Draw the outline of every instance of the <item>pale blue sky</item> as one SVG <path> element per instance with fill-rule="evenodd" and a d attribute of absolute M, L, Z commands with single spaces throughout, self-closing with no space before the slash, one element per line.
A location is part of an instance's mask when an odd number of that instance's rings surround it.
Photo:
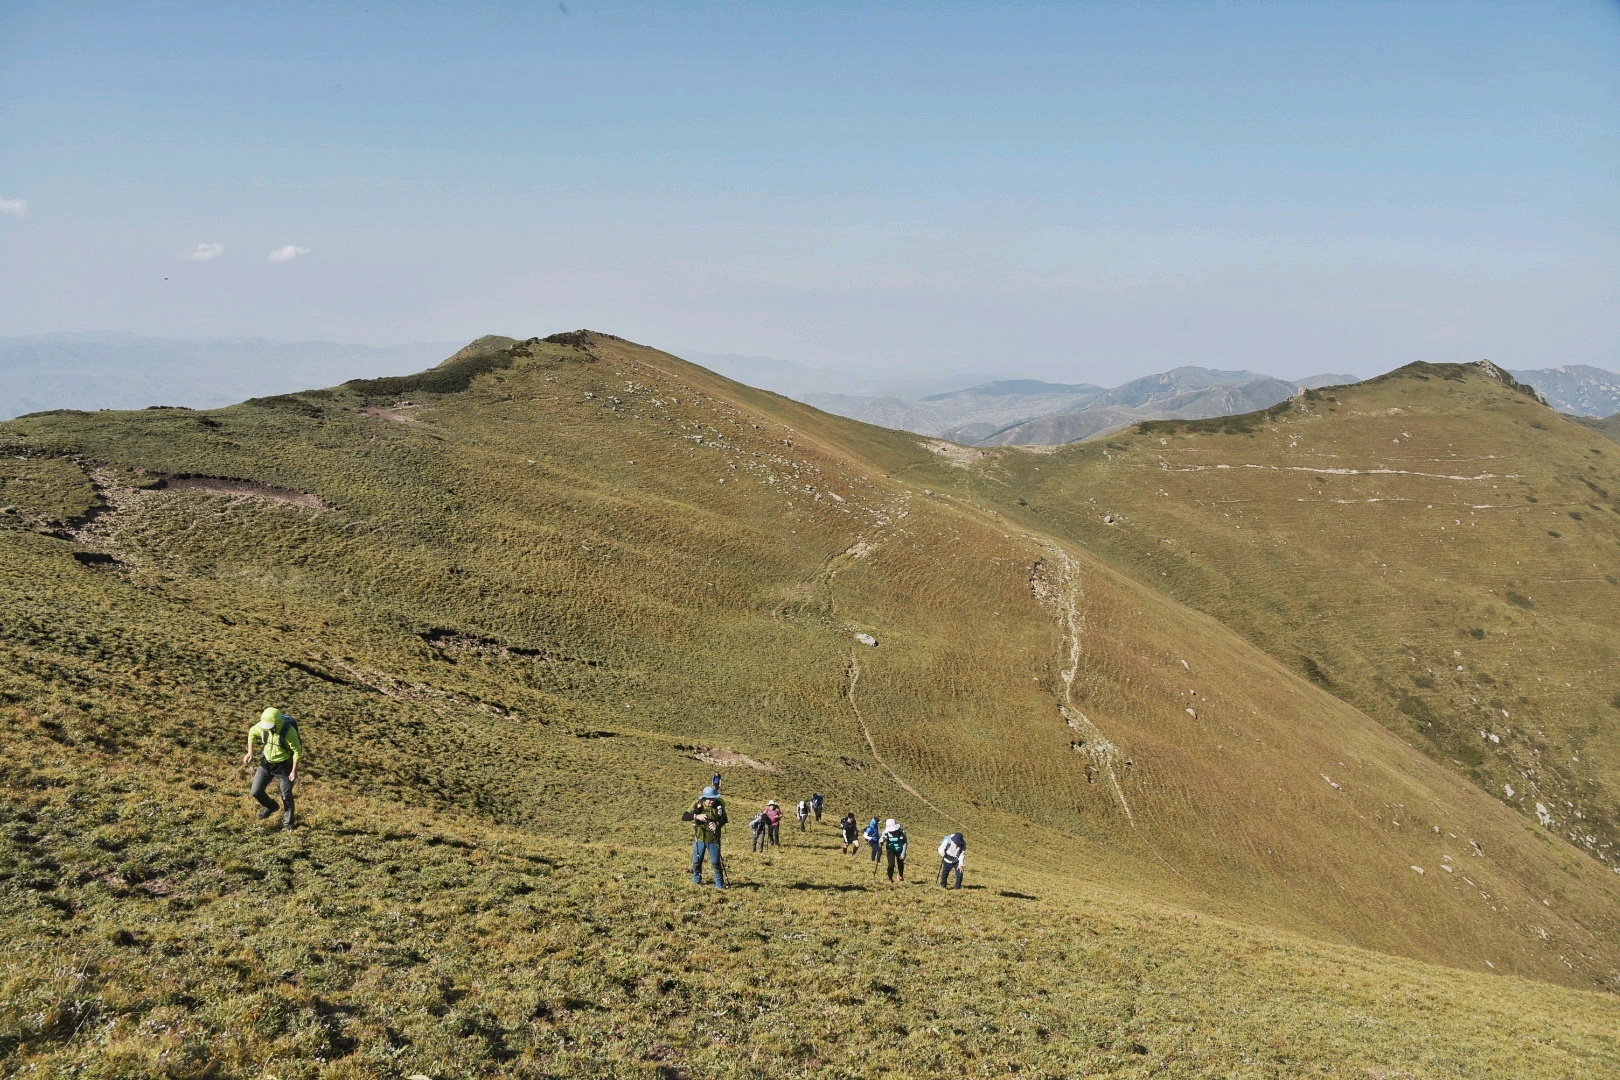
<path fill-rule="evenodd" d="M 0 335 L 103 328 L 173 336 L 250 335 L 388 343 L 594 327 L 677 351 L 738 352 L 860 370 L 974 369 L 1106 384 L 1184 363 L 1298 375 L 1327 370 L 1367 375 L 1408 361 L 1493 359 L 1515 368 L 1620 360 L 1620 3 L 880 5 L 616 4 L 422 6 L 13 3 L 0 6 Z"/>

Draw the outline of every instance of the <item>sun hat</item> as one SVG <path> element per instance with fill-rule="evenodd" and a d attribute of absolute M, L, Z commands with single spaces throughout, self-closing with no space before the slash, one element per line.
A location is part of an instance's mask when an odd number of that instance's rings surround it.
<path fill-rule="evenodd" d="M 891 832 L 895 831 L 899 828 L 899 824 L 895 818 L 888 818 L 884 827 L 884 832 Z"/>
<path fill-rule="evenodd" d="M 700 797 L 704 799 L 715 799 L 719 798 L 719 793 L 714 787 L 709 786 L 704 788 Z"/>

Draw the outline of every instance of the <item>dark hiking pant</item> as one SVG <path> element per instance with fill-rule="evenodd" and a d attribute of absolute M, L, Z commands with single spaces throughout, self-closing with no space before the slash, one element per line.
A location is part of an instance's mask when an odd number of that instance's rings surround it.
<path fill-rule="evenodd" d="M 950 887 L 947 883 L 953 870 L 955 874 L 955 889 L 962 888 L 963 870 L 961 864 L 947 860 L 942 860 L 941 876 L 940 885 L 944 887 Z"/>
<path fill-rule="evenodd" d="M 869 845 L 871 854 L 870 857 L 872 862 L 876 863 L 880 862 L 881 854 L 881 845 L 879 840 L 875 839 L 871 839 L 866 841 Z"/>
<path fill-rule="evenodd" d="M 712 866 L 715 886 L 718 889 L 725 889 L 723 864 L 721 854 L 721 846 L 719 842 L 709 842 L 699 839 L 695 841 L 693 852 L 692 877 L 695 884 L 702 884 L 702 865 L 706 855 Z"/>
<path fill-rule="evenodd" d="M 887 853 L 887 876 L 889 881 L 894 881 L 898 872 L 899 879 L 903 882 L 904 878 L 905 858 L 898 852 L 889 849 Z"/>
<path fill-rule="evenodd" d="M 769 824 L 767 830 L 769 842 L 771 846 L 780 846 L 780 822 Z"/>
<path fill-rule="evenodd" d="M 767 838 L 767 826 L 762 826 L 752 831 L 751 851 L 761 852 L 765 850 Z"/>
<path fill-rule="evenodd" d="M 294 783 L 289 776 L 293 763 L 291 759 L 281 762 L 268 762 L 262 760 L 253 777 L 250 789 L 251 796 L 266 810 L 273 813 L 280 809 L 283 813 L 283 825 L 290 827 L 294 824 L 295 809 L 294 800 Z M 265 793 L 272 776 L 278 778 L 280 783 L 281 804 L 279 805 Z"/>

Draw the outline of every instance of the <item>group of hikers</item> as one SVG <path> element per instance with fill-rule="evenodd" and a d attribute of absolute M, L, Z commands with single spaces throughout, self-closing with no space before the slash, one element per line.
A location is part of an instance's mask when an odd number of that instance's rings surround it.
<path fill-rule="evenodd" d="M 715 888 L 726 889 L 721 834 L 729 818 L 720 792 L 722 777 L 717 772 L 692 806 L 682 817 L 694 824 L 695 834 L 691 872 L 694 884 L 703 884 L 703 864 L 709 862 Z M 868 847 L 874 868 L 884 863 L 888 881 L 904 885 L 909 842 L 905 830 L 896 818 L 888 818 L 882 827 L 874 816 L 862 830 L 854 812 L 847 812 L 839 823 L 845 855 L 858 854 L 863 843 Z M 966 841 L 961 831 L 947 835 L 939 844 L 941 887 L 948 887 L 961 888 L 964 874 Z M 750 822 L 752 852 L 763 852 L 768 847 L 780 847 L 781 804 L 771 798 Z M 826 800 L 819 791 L 806 800 L 799 800 L 796 810 L 800 831 L 805 831 L 810 817 L 819 824 Z"/>
<path fill-rule="evenodd" d="M 296 720 L 278 707 L 268 707 L 249 729 L 243 765 L 252 764 L 256 746 L 261 754 L 250 785 L 250 794 L 260 805 L 260 820 L 281 812 L 283 830 L 295 829 L 295 786 L 304 749 Z M 728 819 L 721 793 L 722 777 L 717 772 L 691 808 L 681 816 L 694 824 L 695 834 L 691 872 L 694 883 L 702 884 L 702 868 L 706 859 L 711 866 L 715 888 L 725 889 L 721 836 Z M 879 864 L 885 862 L 888 881 L 904 885 L 908 840 L 905 830 L 895 818 L 888 818 L 881 828 L 876 816 L 862 829 L 854 812 L 849 812 L 838 822 L 845 855 L 857 855 L 863 843 L 869 848 L 874 874 Z M 954 888 L 962 888 L 966 841 L 961 831 L 946 836 L 939 845 L 941 886 L 947 887 L 954 874 Z M 779 847 L 782 810 L 774 798 L 751 820 L 752 850 L 761 853 L 769 846 Z M 811 818 L 820 823 L 825 804 L 824 794 L 817 792 L 796 805 L 799 830 L 805 832 Z M 266 792 L 272 778 L 279 781 L 280 804 Z"/>

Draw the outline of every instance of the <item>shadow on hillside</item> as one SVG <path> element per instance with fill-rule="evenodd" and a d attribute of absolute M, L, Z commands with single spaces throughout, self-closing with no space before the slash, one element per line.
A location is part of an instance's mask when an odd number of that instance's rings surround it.
<path fill-rule="evenodd" d="M 865 884 L 822 884 L 800 881 L 791 883 L 786 888 L 803 891 L 832 891 L 843 892 L 870 891 L 870 886 Z"/>

